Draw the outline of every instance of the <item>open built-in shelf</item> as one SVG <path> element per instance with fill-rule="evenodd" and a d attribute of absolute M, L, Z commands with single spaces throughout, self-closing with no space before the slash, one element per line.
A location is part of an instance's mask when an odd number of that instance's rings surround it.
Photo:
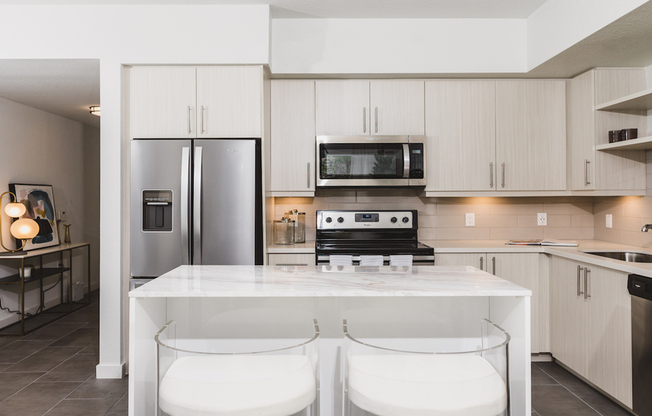
<path fill-rule="evenodd" d="M 643 91 L 625 96 L 596 106 L 594 109 L 604 111 L 633 111 L 648 110 L 652 109 L 652 89 L 648 89 Z"/>
<path fill-rule="evenodd" d="M 595 149 L 599 151 L 620 150 L 648 150 L 652 149 L 652 136 L 648 136 L 635 139 L 629 140 L 606 144 L 601 145 L 597 145 Z"/>

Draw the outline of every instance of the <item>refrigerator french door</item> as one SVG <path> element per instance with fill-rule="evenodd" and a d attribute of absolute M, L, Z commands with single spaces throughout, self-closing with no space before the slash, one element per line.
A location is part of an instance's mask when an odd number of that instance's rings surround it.
<path fill-rule="evenodd" d="M 181 265 L 251 265 L 263 263 L 262 242 L 262 213 L 260 139 L 172 140 L 147 140 L 131 141 L 131 277 L 157 277 Z"/>

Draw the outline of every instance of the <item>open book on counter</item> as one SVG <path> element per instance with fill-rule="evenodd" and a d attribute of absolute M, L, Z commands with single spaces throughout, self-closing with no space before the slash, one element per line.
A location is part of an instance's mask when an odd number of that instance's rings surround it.
<path fill-rule="evenodd" d="M 517 245 L 540 246 L 558 246 L 573 247 L 577 247 L 578 245 L 577 241 L 566 240 L 546 239 L 532 239 L 530 240 L 510 240 L 505 243 L 507 245 Z"/>

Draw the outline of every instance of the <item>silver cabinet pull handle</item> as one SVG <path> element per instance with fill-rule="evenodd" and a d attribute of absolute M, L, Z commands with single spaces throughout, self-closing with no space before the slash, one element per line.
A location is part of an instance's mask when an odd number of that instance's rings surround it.
<path fill-rule="evenodd" d="M 588 165 L 590 164 L 590 160 L 586 159 L 585 160 L 585 185 L 587 185 L 591 184 L 590 180 L 589 179 Z"/>
<path fill-rule="evenodd" d="M 501 187 L 504 188 L 505 188 L 505 169 L 506 169 L 505 165 L 506 165 L 504 161 L 501 165 L 502 167 L 502 178 Z"/>
<path fill-rule="evenodd" d="M 584 299 L 587 299 L 591 297 L 591 295 L 589 289 L 589 275 L 591 271 L 587 266 L 584 271 Z"/>
<path fill-rule="evenodd" d="M 366 107 L 363 107 L 363 132 L 366 133 Z"/>
<path fill-rule="evenodd" d="M 484 270 L 483 265 L 483 257 L 480 257 L 480 270 Z"/>
<path fill-rule="evenodd" d="M 490 164 L 490 188 L 492 188 L 493 190 L 494 184 L 494 175 L 493 171 L 494 169 L 494 165 L 492 161 Z"/>
<path fill-rule="evenodd" d="M 191 203 L 189 195 L 190 173 L 190 151 L 189 147 L 182 147 L 181 168 L 181 203 L 180 207 L 181 223 L 181 236 L 182 258 L 182 265 L 190 265 L 189 225 L 189 210 Z"/>
<path fill-rule="evenodd" d="M 583 293 L 581 290 L 581 273 L 584 268 L 579 265 L 577 267 L 577 295 L 578 297 L 582 295 Z"/>
<path fill-rule="evenodd" d="M 378 133 L 378 107 L 375 107 L 375 132 Z"/>
<path fill-rule="evenodd" d="M 309 190 L 310 186 L 310 176 L 311 178 L 310 171 L 310 162 L 308 162 L 307 165 L 307 187 Z"/>
<path fill-rule="evenodd" d="M 492 274 L 495 275 L 496 275 L 496 257 L 492 257 Z"/>
<path fill-rule="evenodd" d="M 203 134 L 205 132 L 204 123 L 204 112 L 205 108 L 202 104 L 201 111 L 201 133 Z"/>
<path fill-rule="evenodd" d="M 193 265 L 202 265 L 202 218 L 201 214 L 202 210 L 202 190 L 203 168 L 202 146 L 195 146 L 194 169 L 194 177 L 193 184 L 194 188 L 193 197 Z"/>
<path fill-rule="evenodd" d="M 192 133 L 191 118 L 191 106 L 188 106 L 188 132 L 189 134 Z"/>

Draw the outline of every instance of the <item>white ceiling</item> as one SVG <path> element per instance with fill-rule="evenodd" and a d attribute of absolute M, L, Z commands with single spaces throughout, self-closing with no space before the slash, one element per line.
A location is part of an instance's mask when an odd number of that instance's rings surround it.
<path fill-rule="evenodd" d="M 43 60 L 0 60 L 0 97 L 67 118 L 95 127 L 99 127 L 100 118 L 90 114 L 89 105 L 100 105 L 100 79 L 99 60 L 75 60 L 71 59 Z"/>
<path fill-rule="evenodd" d="M 547 0 L 0 0 L 0 4 L 43 5 L 88 4 L 143 4 L 184 5 L 217 4 L 246 5 L 270 4 L 273 18 L 527 18 Z"/>

